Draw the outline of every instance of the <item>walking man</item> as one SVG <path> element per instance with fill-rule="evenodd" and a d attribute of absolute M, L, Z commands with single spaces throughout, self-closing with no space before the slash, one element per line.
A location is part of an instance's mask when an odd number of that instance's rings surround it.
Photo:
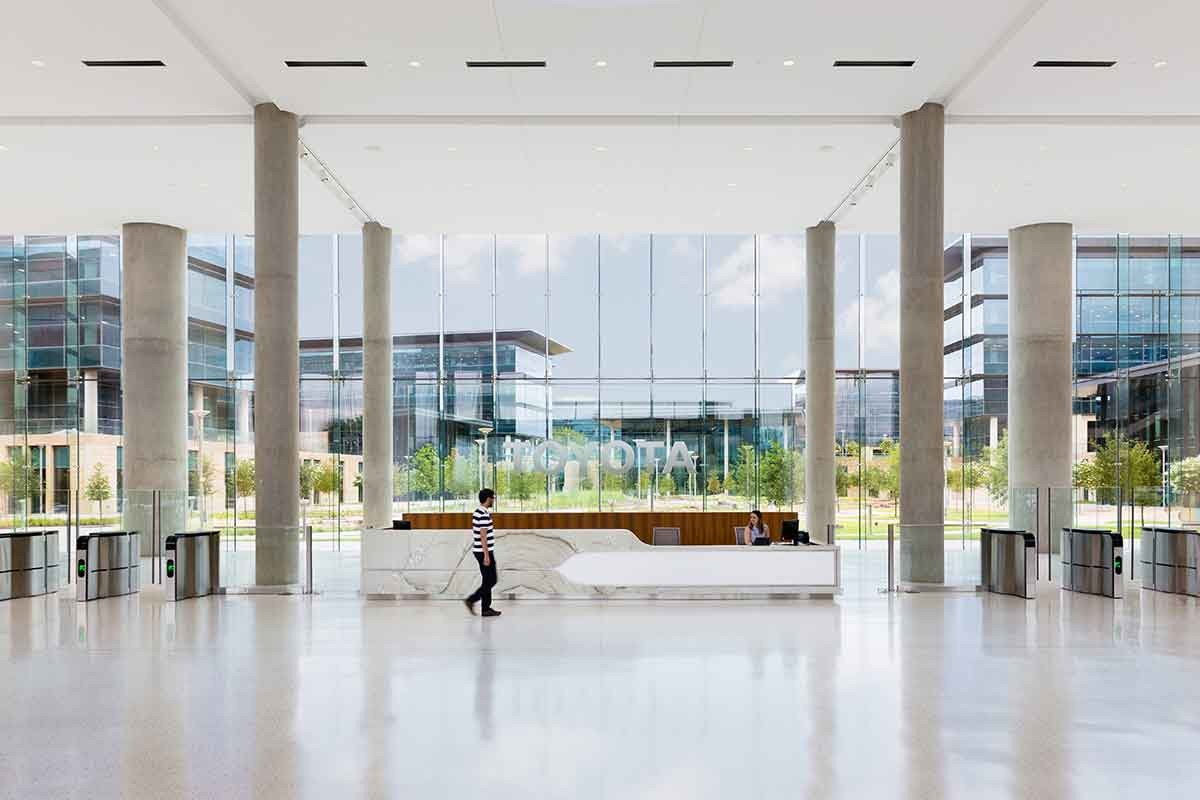
<path fill-rule="evenodd" d="M 473 543 L 472 552 L 479 565 L 481 577 L 481 587 L 463 601 L 469 611 L 475 614 L 475 604 L 481 601 L 481 616 L 486 617 L 498 617 L 502 613 L 491 608 L 491 591 L 497 582 L 497 567 L 494 550 L 495 540 L 491 509 L 494 504 L 495 494 L 493 490 L 485 488 L 480 490 L 478 497 L 480 505 L 473 514 Z"/>

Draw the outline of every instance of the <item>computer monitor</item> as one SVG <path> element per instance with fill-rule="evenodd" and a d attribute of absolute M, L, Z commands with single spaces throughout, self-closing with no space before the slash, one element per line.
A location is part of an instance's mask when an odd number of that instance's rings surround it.
<path fill-rule="evenodd" d="M 791 542 L 794 545 L 809 543 L 809 537 L 807 532 L 799 529 L 799 520 L 785 520 L 782 522 L 781 537 L 783 541 Z"/>
<path fill-rule="evenodd" d="M 412 530 L 412 524 L 411 520 L 393 519 L 393 530 Z"/>

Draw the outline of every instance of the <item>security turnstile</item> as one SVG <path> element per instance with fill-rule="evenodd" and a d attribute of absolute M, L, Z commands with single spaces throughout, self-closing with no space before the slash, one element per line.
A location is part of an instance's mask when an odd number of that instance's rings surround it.
<path fill-rule="evenodd" d="M 59 549 L 59 530 L 0 533 L 0 601 L 17 598 L 35 596 L 57 591 L 63 579 Z"/>
<path fill-rule="evenodd" d="M 1143 527 L 1141 535 L 1141 549 L 1138 560 L 1139 575 L 1142 587 L 1157 591 L 1200 596 L 1200 530 L 1163 527 Z"/>
<path fill-rule="evenodd" d="M 1063 528 L 1061 554 L 1063 588 L 1073 591 L 1101 595 L 1114 598 L 1123 598 L 1123 540 L 1120 533 L 1102 529 Z"/>
<path fill-rule="evenodd" d="M 981 533 L 981 585 L 989 592 L 1011 595 L 1033 600 L 1036 596 L 1037 576 L 1037 558 L 1036 539 L 1032 534 L 1024 530 L 1001 528 L 982 528 Z"/>
<path fill-rule="evenodd" d="M 76 600 L 81 602 L 138 592 L 140 588 L 140 542 L 139 533 L 135 531 L 106 531 L 77 536 L 76 542 Z"/>
<path fill-rule="evenodd" d="M 212 594 L 220 588 L 220 567 L 219 530 L 208 530 L 174 534 L 166 538 L 164 548 L 166 562 L 164 587 L 165 599 L 170 602 Z"/>

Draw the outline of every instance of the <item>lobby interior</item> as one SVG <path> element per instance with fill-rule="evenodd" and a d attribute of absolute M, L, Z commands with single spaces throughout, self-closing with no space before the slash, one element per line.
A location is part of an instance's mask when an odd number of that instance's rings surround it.
<path fill-rule="evenodd" d="M 119 0 L 82 4 L 52 0 L 5 9 L 10 38 L 0 66 L 0 574 L 0 797 L 442 797 L 483 794 L 564 798 L 1190 796 L 1200 790 L 1200 422 L 1200 116 L 1194 36 L 1200 10 L 1170 0 L 921 0 L 828 6 L 804 0 L 450 0 L 441 3 Z M 478 585 L 470 518 L 480 489 L 496 489 L 497 620 L 470 615 L 459 601 Z M 754 510 L 769 529 L 770 547 L 750 547 L 743 527 Z"/>

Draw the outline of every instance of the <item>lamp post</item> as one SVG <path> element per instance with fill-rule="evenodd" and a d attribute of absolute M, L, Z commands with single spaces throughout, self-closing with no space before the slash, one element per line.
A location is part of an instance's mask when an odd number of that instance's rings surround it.
<path fill-rule="evenodd" d="M 197 485 L 200 496 L 199 500 L 200 506 L 200 526 L 203 530 L 207 523 L 206 508 L 206 497 L 203 477 L 204 479 L 204 420 L 210 412 L 203 409 L 193 409 L 190 413 L 195 420 L 197 431 L 198 448 L 197 471 Z"/>
<path fill-rule="evenodd" d="M 480 426 L 479 430 L 481 437 L 478 441 L 480 445 L 479 478 L 479 484 L 481 491 L 484 487 L 484 467 L 487 457 L 487 437 L 494 430 L 491 426 Z"/>

